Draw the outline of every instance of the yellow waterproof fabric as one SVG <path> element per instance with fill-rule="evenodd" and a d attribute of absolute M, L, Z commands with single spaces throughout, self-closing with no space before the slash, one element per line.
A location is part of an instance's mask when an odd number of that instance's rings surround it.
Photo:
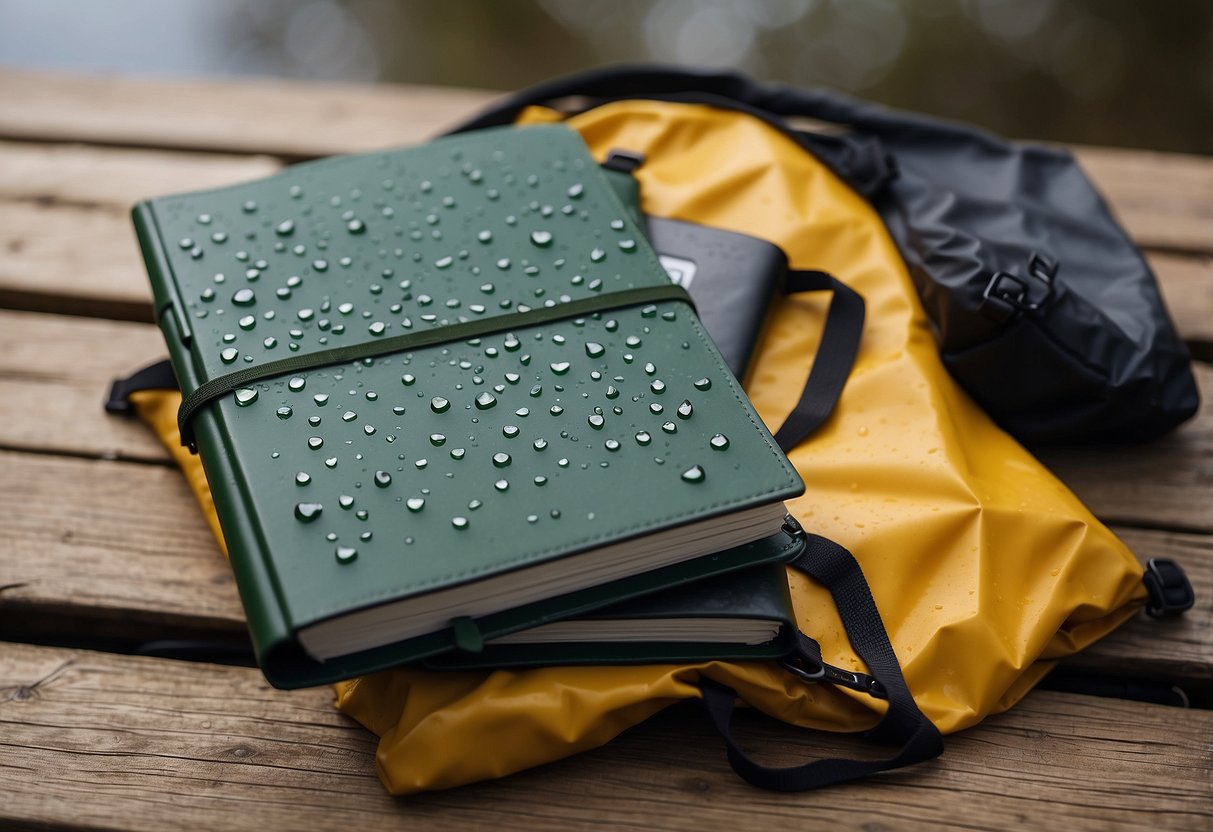
<path fill-rule="evenodd" d="M 702 106 L 652 102 L 620 102 L 568 119 L 600 159 L 615 147 L 642 152 L 648 161 L 638 170 L 646 212 L 734 230 L 770 240 L 785 250 L 793 267 L 828 270 L 865 296 L 868 317 L 860 353 L 835 415 L 819 433 L 790 454 L 808 489 L 788 507 L 808 529 L 848 546 L 862 565 L 913 694 L 924 713 L 945 733 L 963 729 L 1016 702 L 1060 659 L 1115 629 L 1145 601 L 1140 568 L 1133 555 L 1027 452 L 992 423 L 947 376 L 905 267 L 874 210 L 830 172 L 779 132 L 747 116 Z M 555 668 L 447 674 L 404 668 L 338 684 L 338 706 L 380 736 L 378 760 L 381 779 L 393 794 L 448 787 L 504 775 L 597 746 L 676 700 L 699 696 L 693 683 L 701 673 L 734 688 L 746 702 L 779 719 L 804 727 L 849 731 L 873 726 L 884 705 L 861 694 L 801 682 L 771 663 L 713 663 L 689 666 Z M 798 297 L 778 304 L 746 387 L 759 413 L 774 429 L 795 404 L 814 356 L 828 297 Z M 827 662 L 859 670 L 828 593 L 798 574 L 789 574 L 800 627 L 820 642 Z M 142 393 L 135 403 L 177 455 L 218 533 L 198 461 L 176 448 L 176 394 Z M 531 110 L 527 120 L 553 120 L 550 111 Z"/>

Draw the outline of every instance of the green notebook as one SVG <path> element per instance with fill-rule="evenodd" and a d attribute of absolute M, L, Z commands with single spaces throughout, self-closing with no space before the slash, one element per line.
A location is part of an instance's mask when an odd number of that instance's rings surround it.
<path fill-rule="evenodd" d="M 287 687 L 321 683 L 454 649 L 477 649 L 486 640 L 678 583 L 795 556 L 800 538 L 782 534 L 783 500 L 803 492 L 801 480 L 773 441 L 580 138 L 561 126 L 486 131 L 417 147 L 302 164 L 255 183 L 143 202 L 133 212 L 173 365 L 188 403 L 220 390 L 183 424 L 205 466 L 262 669 L 273 684 Z"/>
<path fill-rule="evenodd" d="M 424 663 L 436 669 L 475 669 L 519 666 L 660 663 L 683 663 L 704 660 L 748 660 L 781 658 L 794 648 L 796 624 L 785 568 L 780 564 L 760 566 L 702 580 L 605 607 L 590 614 L 534 627 L 490 640 L 479 653 L 453 651 L 429 658 Z"/>

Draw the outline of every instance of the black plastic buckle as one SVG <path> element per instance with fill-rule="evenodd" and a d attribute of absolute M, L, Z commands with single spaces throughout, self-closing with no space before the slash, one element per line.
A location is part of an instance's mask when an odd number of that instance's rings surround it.
<path fill-rule="evenodd" d="M 1033 252 L 1028 262 L 1028 270 L 1031 280 L 1004 272 L 995 272 L 983 292 L 983 299 L 979 308 L 982 313 L 1000 322 L 1004 322 L 1019 313 L 1036 311 L 1044 307 L 1051 298 L 1055 276 L 1058 268 L 1057 263 Z"/>
<path fill-rule="evenodd" d="M 865 693 L 875 698 L 884 700 L 888 698 L 886 690 L 880 682 L 870 675 L 849 671 L 821 662 L 810 663 L 801 655 L 799 661 L 789 658 L 781 661 L 781 665 L 790 672 L 808 682 L 829 682 L 836 685 Z"/>
<path fill-rule="evenodd" d="M 1148 561 L 1143 577 L 1143 581 L 1150 595 L 1150 601 L 1146 608 L 1147 614 L 1155 618 L 1164 618 L 1178 616 L 1192 607 L 1195 602 L 1195 594 L 1192 584 L 1183 569 L 1173 559 L 1153 558 Z"/>
<path fill-rule="evenodd" d="M 628 150 L 612 149 L 601 166 L 606 169 L 622 173 L 632 174 L 638 167 L 644 164 L 645 158 L 642 154 Z"/>

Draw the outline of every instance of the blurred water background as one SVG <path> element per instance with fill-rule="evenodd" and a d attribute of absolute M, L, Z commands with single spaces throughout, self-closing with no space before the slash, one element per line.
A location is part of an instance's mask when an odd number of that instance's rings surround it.
<path fill-rule="evenodd" d="M 831 87 L 882 103 L 974 122 L 1010 136 L 1213 154 L 1213 1 L 1192 0 L 173 0 L 0 0 L 0 66 L 80 72 L 178 76 L 260 76 L 363 82 L 399 82 L 509 89 L 592 66 L 629 60 L 737 67 L 762 79 Z"/>

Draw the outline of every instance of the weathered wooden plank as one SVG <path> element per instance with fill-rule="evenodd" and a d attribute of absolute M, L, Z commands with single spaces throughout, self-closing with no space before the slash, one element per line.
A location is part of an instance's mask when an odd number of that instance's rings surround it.
<path fill-rule="evenodd" d="M 146 321 L 152 320 L 151 292 L 127 211 L 113 206 L 97 207 L 0 201 L 0 307 Z"/>
<path fill-rule="evenodd" d="M 254 670 L 15 645 L 0 645 L 0 721 L 5 752 L 0 758 L 0 818 L 58 829 L 165 829 L 349 828 L 351 824 L 393 829 L 684 829 L 689 819 L 705 830 L 770 829 L 821 813 L 821 795 L 768 794 L 746 787 L 728 771 L 719 742 L 694 709 L 678 708 L 620 737 L 606 747 L 536 771 L 453 791 L 392 800 L 374 778 L 373 736 L 331 708 L 331 693 L 323 689 L 286 693 L 269 689 Z M 1153 828 L 1201 829 L 1213 822 L 1213 805 L 1208 801 L 1213 713 L 1037 692 L 1010 712 L 951 740 L 944 758 L 913 770 L 836 790 L 831 812 L 851 826 L 878 829 L 925 825 L 948 829 L 1021 827 L 1090 830 Z M 791 729 L 747 713 L 738 719 L 740 732 L 766 759 L 785 764 L 850 747 L 845 740 Z"/>
<path fill-rule="evenodd" d="M 38 141 L 60 141 L 264 154 L 298 159 L 418 142 L 467 117 L 496 96 L 489 92 L 447 88 L 385 85 L 377 86 L 304 83 L 285 81 L 172 81 L 109 77 L 62 76 L 5 69 L 0 75 L 0 137 Z M 1108 197 L 1128 230 L 1142 246 L 1213 253 L 1213 159 L 1200 156 L 1082 147 L 1075 152 Z"/>
<path fill-rule="evenodd" d="M 0 448 L 169 463 L 168 454 L 145 426 L 135 419 L 121 418 L 103 412 L 102 405 L 111 379 L 126 375 L 167 354 L 159 331 L 151 325 L 0 310 Z"/>
<path fill-rule="evenodd" d="M 1213 362 L 1213 257 L 1203 256 L 1178 255 L 1156 252 L 1147 252 L 1147 259 L 1157 276 L 1164 295 L 1166 304 L 1178 330 L 1188 344 L 1194 357 L 1207 362 Z"/>
<path fill-rule="evenodd" d="M 460 120 L 494 97 L 492 93 L 447 87 L 385 86 L 243 79 L 197 81 L 138 79 L 128 77 L 59 75 L 6 69 L 0 75 L 0 137 L 36 141 L 55 141 L 260 154 L 305 158 L 419 142 Z"/>
<path fill-rule="evenodd" d="M 0 451 L 0 506 L 4 506 L 0 530 L 5 549 L 0 565 L 0 612 L 8 623 L 3 638 L 19 639 L 25 626 L 41 631 L 54 618 L 92 620 L 84 635 L 159 638 L 158 626 L 203 631 L 238 632 L 245 627 L 232 576 L 181 475 L 170 467 Z"/>
<path fill-rule="evenodd" d="M 128 639 L 158 638 L 157 631 L 198 629 L 230 634 L 243 630 L 243 615 L 226 562 L 219 553 L 180 476 L 172 468 L 15 453 L 0 453 L 0 504 L 6 508 L 0 537 L 8 542 L 8 556 L 1 564 L 0 618 L 58 631 L 55 621 L 92 620 L 89 633 Z M 1203 681 L 1213 678 L 1213 647 L 1207 635 L 1213 627 L 1213 537 L 1129 530 L 1124 532 L 1140 557 L 1174 557 L 1186 566 L 1198 592 L 1199 607 L 1177 622 L 1134 621 L 1083 657 L 1084 666 L 1106 672 Z M 7 638 L 20 640 L 22 627 L 16 623 Z"/>
<path fill-rule="evenodd" d="M 73 144 L 41 144 L 0 141 L 0 198 L 13 201 L 30 201 L 46 204 L 60 203 L 114 206 L 125 210 L 139 200 L 175 192 L 220 187 L 271 174 L 283 165 L 272 157 L 95 147 Z"/>
<path fill-rule="evenodd" d="M 1124 525 L 1184 531 L 1213 532 L 1213 403 L 1209 400 L 1213 387 L 1213 367 L 1198 362 L 1194 367 L 1199 387 L 1204 392 L 1198 416 L 1169 435 L 1146 445 L 1071 447 L 1052 447 L 1037 450 L 1038 457 L 1053 471 L 1101 518 Z"/>
<path fill-rule="evenodd" d="M 1139 245 L 1153 248 L 1213 253 L 1213 158 L 1193 155 L 1090 147 L 1073 148 L 1077 158 L 1108 198 L 1119 218 Z"/>

